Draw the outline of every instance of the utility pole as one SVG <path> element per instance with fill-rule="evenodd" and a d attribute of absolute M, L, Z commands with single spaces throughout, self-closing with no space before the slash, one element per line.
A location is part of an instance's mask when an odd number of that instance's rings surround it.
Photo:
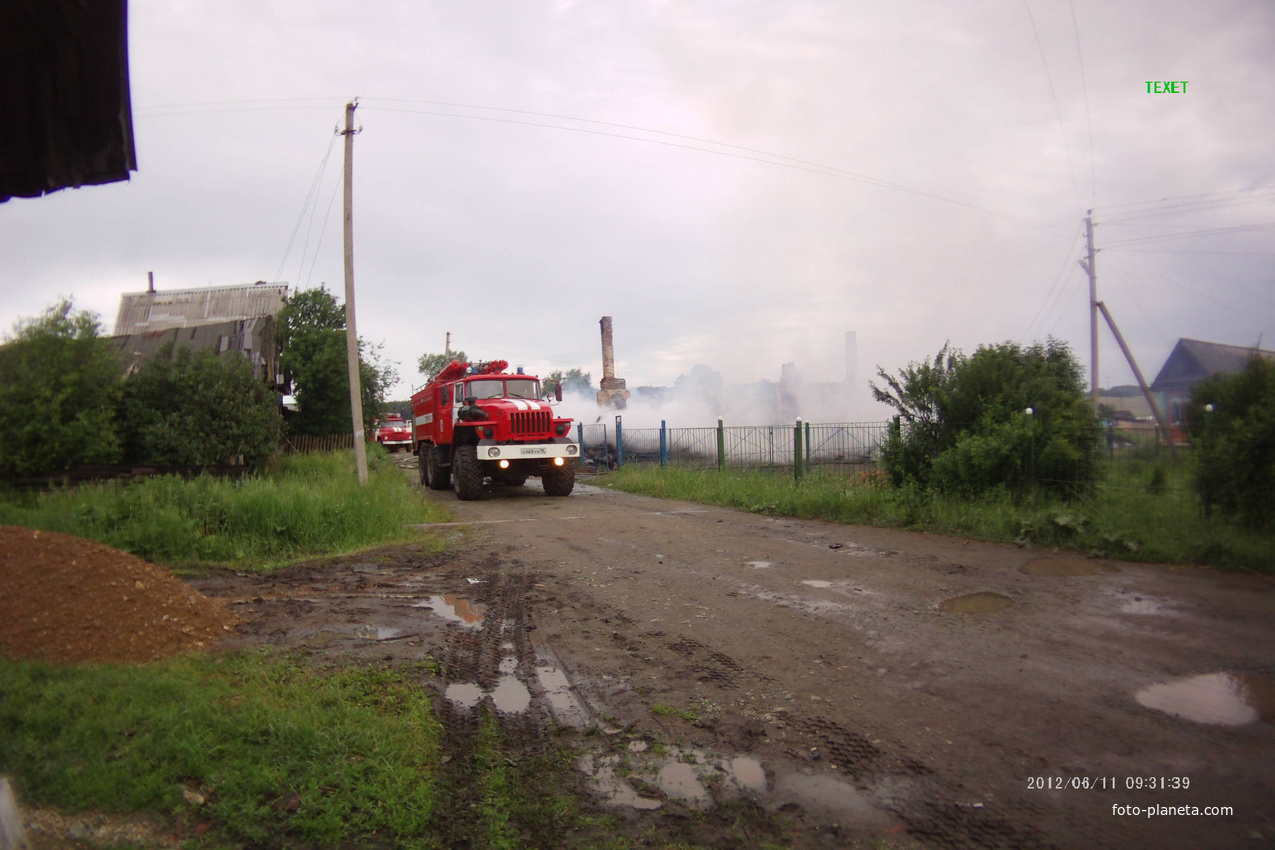
<path fill-rule="evenodd" d="M 1099 308 L 1097 294 L 1095 256 L 1096 252 L 1093 239 L 1092 208 L 1085 217 L 1087 248 L 1087 257 L 1079 261 L 1080 266 L 1087 274 L 1089 278 L 1091 341 L 1091 388 L 1093 408 L 1096 416 L 1099 407 L 1099 379 L 1098 322 Z"/>
<path fill-rule="evenodd" d="M 345 114 L 344 177 L 344 266 L 347 358 L 354 447 L 358 480 L 361 485 L 367 485 L 368 472 L 361 392 L 358 343 L 356 324 L 353 252 L 352 195 L 352 181 L 353 137 L 357 132 L 352 125 L 356 101 L 347 102 Z"/>

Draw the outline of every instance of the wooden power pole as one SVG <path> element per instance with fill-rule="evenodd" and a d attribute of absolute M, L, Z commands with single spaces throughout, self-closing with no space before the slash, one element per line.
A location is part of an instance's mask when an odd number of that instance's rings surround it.
<path fill-rule="evenodd" d="M 1100 389 L 1099 384 L 1099 359 L 1098 326 L 1099 304 L 1097 296 L 1097 285 L 1095 261 L 1095 251 L 1093 237 L 1092 210 L 1089 210 L 1085 219 L 1087 246 L 1087 258 L 1080 260 L 1080 265 L 1087 274 L 1089 279 L 1091 347 L 1091 391 L 1093 408 L 1096 416 L 1099 408 Z"/>
<path fill-rule="evenodd" d="M 354 448 L 358 480 L 361 485 L 367 485 L 368 471 L 361 394 L 358 341 L 356 323 L 353 251 L 352 198 L 352 174 L 353 138 L 357 131 L 353 127 L 353 118 L 356 102 L 347 103 L 345 114 L 344 177 L 344 267 L 347 359 Z"/>

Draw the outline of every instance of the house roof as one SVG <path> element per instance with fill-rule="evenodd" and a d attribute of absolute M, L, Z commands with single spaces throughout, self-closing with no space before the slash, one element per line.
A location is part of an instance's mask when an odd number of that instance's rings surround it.
<path fill-rule="evenodd" d="M 117 336 L 150 332 L 172 328 L 182 328 L 275 315 L 282 307 L 288 291 L 287 284 L 259 282 L 255 284 L 194 289 L 127 293 L 122 296 L 114 331 Z"/>
<path fill-rule="evenodd" d="M 136 372 L 144 361 L 155 356 L 166 343 L 173 343 L 173 354 L 182 346 L 193 352 L 210 350 L 222 356 L 231 351 L 238 351 L 248 357 L 261 377 L 269 381 L 276 381 L 277 357 L 275 342 L 275 320 L 271 315 L 188 327 L 172 327 L 164 329 L 109 337 L 109 341 L 115 351 L 124 375 L 128 376 Z"/>
<path fill-rule="evenodd" d="M 136 167 L 129 87 L 126 0 L 6 0 L 0 4 L 0 53 L 6 60 L 0 64 L 0 95 L 5 105 L 4 133 L 0 135 L 0 203 L 12 197 L 36 197 L 59 189 L 127 180 Z"/>
<path fill-rule="evenodd" d="M 1275 352 L 1252 347 L 1229 345 L 1182 338 L 1178 341 L 1151 386 L 1152 390 L 1158 392 L 1186 392 L 1197 382 L 1215 374 L 1231 374 L 1241 371 L 1250 358 L 1257 356 L 1275 360 Z"/>

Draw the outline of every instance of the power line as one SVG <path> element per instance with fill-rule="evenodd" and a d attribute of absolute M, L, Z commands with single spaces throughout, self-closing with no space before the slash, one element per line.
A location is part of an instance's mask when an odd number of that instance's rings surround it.
<path fill-rule="evenodd" d="M 1072 266 L 1073 252 L 1080 238 L 1080 234 L 1078 230 L 1064 256 L 1062 264 L 1057 272 L 1053 283 L 1042 301 L 1041 305 L 1028 328 L 1028 336 L 1030 336 L 1043 312 L 1046 318 L 1051 315 L 1066 288 L 1059 288 L 1065 278 L 1065 274 Z M 1045 308 L 1053 298 L 1054 302 L 1047 312 Z"/>
<path fill-rule="evenodd" d="M 915 195 L 1047 229 L 1062 232 L 1062 228 L 1021 216 L 1000 212 L 946 196 L 835 167 L 761 150 L 731 144 L 629 125 L 519 110 L 458 104 L 441 104 L 462 108 L 483 109 L 608 126 L 725 148 L 720 150 L 679 142 L 648 138 L 621 133 L 515 119 L 428 110 L 367 106 L 367 102 L 378 100 L 365 98 L 360 102 L 369 110 L 493 122 L 596 135 L 665 146 L 756 162 L 860 183 Z M 418 101 L 392 101 L 414 103 Z"/>
<path fill-rule="evenodd" d="M 1124 246 L 1205 236 L 1228 233 L 1248 232 L 1275 227 L 1275 222 L 1268 222 L 1254 224 L 1202 229 L 1177 233 L 1155 235 L 1121 240 L 1105 243 L 1104 248 L 1118 248 Z"/>
<path fill-rule="evenodd" d="M 1075 9 L 1074 0 L 1069 1 L 1077 52 L 1080 64 L 1080 69 L 1088 135 L 1091 172 L 1091 198 L 1096 197 L 1096 179 L 1093 137 L 1086 76 Z"/>
<path fill-rule="evenodd" d="M 1074 193 L 1079 204 L 1080 195 L 1076 177 L 1074 163 L 1071 153 L 1061 109 L 1054 84 L 1049 69 L 1044 50 L 1030 7 L 1028 0 L 1022 0 L 1028 17 L 1048 84 L 1056 113 L 1067 159 Z"/>
<path fill-rule="evenodd" d="M 317 192 L 319 187 L 334 145 L 336 136 L 334 134 L 329 140 L 329 145 L 319 165 L 304 201 L 275 275 L 275 280 L 279 280 L 305 216 L 305 214 Z M 304 248 L 301 262 L 304 264 Z M 298 284 L 300 280 L 300 269 L 299 271 Z"/>

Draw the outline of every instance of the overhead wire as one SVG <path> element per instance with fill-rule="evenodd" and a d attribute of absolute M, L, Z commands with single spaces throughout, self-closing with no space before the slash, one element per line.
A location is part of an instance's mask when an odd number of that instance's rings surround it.
<path fill-rule="evenodd" d="M 1044 313 L 1046 320 L 1057 305 L 1057 301 L 1061 298 L 1065 287 L 1059 288 L 1066 278 L 1065 274 L 1071 266 L 1074 258 L 1073 253 L 1080 238 L 1080 234 L 1078 230 L 1064 256 L 1063 262 L 1055 276 L 1053 283 L 1042 301 L 1041 305 L 1028 328 L 1029 337 Z M 1046 310 L 1052 297 L 1055 303 Z"/>
<path fill-rule="evenodd" d="M 274 280 L 279 281 L 306 214 L 319 188 L 333 148 L 335 144 L 335 134 L 329 140 L 329 145 L 317 169 L 306 196 L 276 272 Z M 302 259 L 304 263 L 304 249 Z"/>
<path fill-rule="evenodd" d="M 629 125 L 522 110 L 428 101 L 389 101 L 394 102 L 449 106 L 455 108 L 478 109 L 556 119 L 616 128 L 684 140 L 679 142 L 594 129 L 483 115 L 472 115 L 453 112 L 368 105 L 382 99 L 362 98 L 362 108 L 372 111 L 393 112 L 502 123 L 602 136 L 677 148 L 749 161 L 836 178 L 915 195 L 985 213 L 997 217 L 1026 223 L 1036 227 L 1062 232 L 1062 228 L 1023 216 L 1002 212 L 928 191 L 819 163 L 757 149 L 680 134 Z"/>
<path fill-rule="evenodd" d="M 1069 1 L 1081 78 L 1085 109 L 1089 146 L 1091 178 L 1091 198 L 1096 197 L 1096 175 L 1092 123 L 1087 85 L 1087 79 L 1081 47 L 1078 24 L 1075 8 L 1074 0 Z"/>
<path fill-rule="evenodd" d="M 1075 165 L 1071 152 L 1061 108 L 1040 37 L 1030 7 L 1029 0 L 1023 0 L 1023 4 L 1026 11 L 1052 98 L 1067 159 L 1074 193 L 1078 204 L 1080 203 L 1080 193 L 1075 171 Z"/>

